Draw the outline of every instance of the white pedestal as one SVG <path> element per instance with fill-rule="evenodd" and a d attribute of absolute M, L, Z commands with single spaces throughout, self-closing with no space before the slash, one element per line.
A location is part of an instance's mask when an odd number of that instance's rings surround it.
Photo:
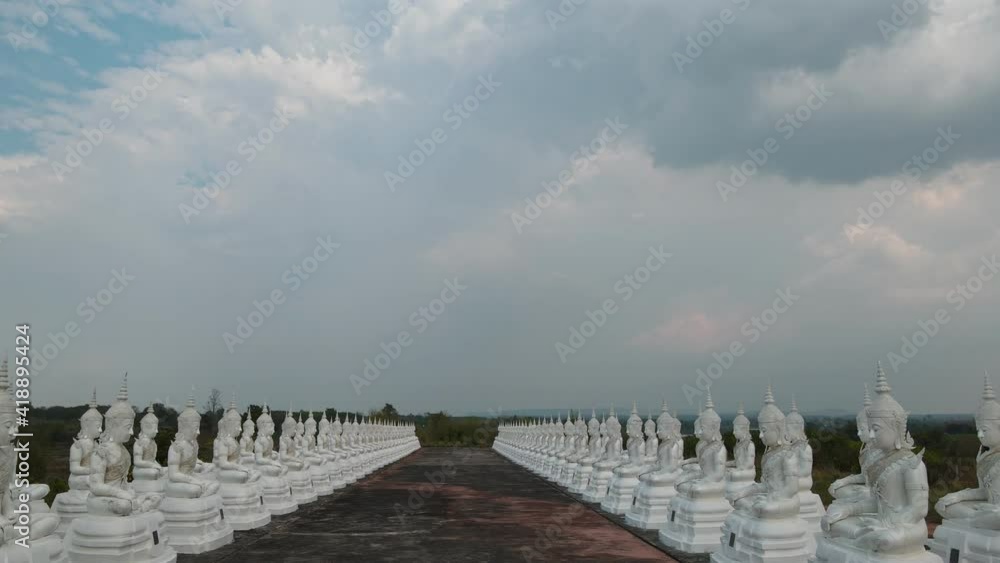
<path fill-rule="evenodd" d="M 625 514 L 632 508 L 635 497 L 636 490 L 640 484 L 639 476 L 642 466 L 626 464 L 618 467 L 613 472 L 614 476 L 609 485 L 608 493 L 601 503 L 602 510 L 617 515 Z"/>
<path fill-rule="evenodd" d="M 218 494 L 221 498 L 224 515 L 229 525 L 235 530 L 249 530 L 269 524 L 272 516 L 265 506 L 262 494 L 257 483 L 236 484 L 232 483 L 221 483 Z"/>
<path fill-rule="evenodd" d="M 0 562 L 7 563 L 68 563 L 68 557 L 65 552 L 62 539 L 55 533 L 47 537 L 36 540 L 29 540 L 29 547 L 25 548 L 10 542 L 0 546 Z"/>
<path fill-rule="evenodd" d="M 70 490 L 59 494 L 55 497 L 52 507 L 52 511 L 58 515 L 60 519 L 60 523 L 57 529 L 57 533 L 61 536 L 65 536 L 73 520 L 79 517 L 87 514 L 86 500 L 89 495 L 89 490 Z"/>
<path fill-rule="evenodd" d="M 574 483 L 569 488 L 570 492 L 577 494 L 583 494 L 589 486 L 590 479 L 593 473 L 593 466 L 592 462 L 590 463 L 581 462 L 578 466 L 574 479 Z"/>
<path fill-rule="evenodd" d="M 690 553 L 712 553 L 720 548 L 721 529 L 732 508 L 728 501 L 722 496 L 724 484 L 720 482 L 717 493 L 693 498 L 680 493 L 671 500 L 669 521 L 660 529 L 659 540 L 670 548 Z"/>
<path fill-rule="evenodd" d="M 670 515 L 670 502 L 677 494 L 674 483 L 680 471 L 662 473 L 654 471 L 640 476 L 640 484 L 637 490 L 634 504 L 626 514 L 626 523 L 631 526 L 646 530 L 660 530 L 667 522 Z"/>
<path fill-rule="evenodd" d="M 587 490 L 583 494 L 584 500 L 588 502 L 599 502 L 603 500 L 607 494 L 610 482 L 614 476 L 613 470 L 618 464 L 618 460 L 612 461 L 601 461 L 595 464 Z"/>
<path fill-rule="evenodd" d="M 326 496 L 332 494 L 334 489 L 330 476 L 330 468 L 327 463 L 310 465 L 309 471 L 310 477 L 317 496 Z"/>
<path fill-rule="evenodd" d="M 177 553 L 198 554 L 213 550 L 233 542 L 233 529 L 224 518 L 221 497 L 217 494 L 199 498 L 187 498 L 165 497 L 158 508 L 163 514 L 165 522 L 164 526 L 168 537 L 168 543 Z"/>
<path fill-rule="evenodd" d="M 942 558 L 930 551 L 915 551 L 903 554 L 882 554 L 860 549 L 840 539 L 831 539 L 824 536 L 818 540 L 815 558 L 808 560 L 813 563 L 943 563 Z"/>
<path fill-rule="evenodd" d="M 142 514 L 124 517 L 116 516 L 99 516 L 90 514 L 74 519 L 65 537 L 66 552 L 71 563 L 174 563 L 178 559 L 174 549 L 168 545 L 169 538 L 163 525 L 164 519 L 161 512 L 155 510 Z"/>
<path fill-rule="evenodd" d="M 1000 531 L 995 531 L 972 527 L 967 519 L 947 519 L 934 531 L 934 537 L 927 543 L 930 550 L 947 562 L 964 563 L 995 563 L 1000 561 Z"/>
<path fill-rule="evenodd" d="M 317 496 L 312 484 L 311 476 L 308 471 L 293 471 L 289 470 L 285 477 L 291 488 L 293 497 L 295 501 L 299 506 L 313 502 L 317 500 Z"/>
<path fill-rule="evenodd" d="M 711 559 L 712 563 L 804 563 L 813 554 L 810 550 L 810 534 L 804 521 L 797 517 L 778 519 L 762 520 L 743 512 L 734 511 L 727 518 L 722 529 L 720 549 L 712 554 Z"/>
<path fill-rule="evenodd" d="M 272 515 L 282 515 L 291 513 L 298 509 L 298 505 L 293 497 L 291 488 L 287 480 L 281 477 L 261 475 L 261 490 L 264 501 L 264 505 Z"/>

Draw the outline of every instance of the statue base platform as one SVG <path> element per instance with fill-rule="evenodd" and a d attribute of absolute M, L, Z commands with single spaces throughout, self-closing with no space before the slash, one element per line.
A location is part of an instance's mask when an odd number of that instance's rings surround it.
<path fill-rule="evenodd" d="M 288 514 L 297 510 L 298 506 L 293 497 L 291 488 L 288 482 L 282 477 L 274 477 L 263 475 L 261 478 L 261 490 L 264 501 L 264 505 L 272 516 Z"/>
<path fill-rule="evenodd" d="M 992 563 L 1000 561 L 1000 531 L 972 527 L 968 520 L 962 519 L 946 519 L 941 525 L 936 528 L 933 539 L 928 542 L 928 546 L 932 552 L 949 562 L 964 563 Z"/>
<path fill-rule="evenodd" d="M 85 516 L 87 512 L 86 500 L 89 495 L 89 490 L 70 490 L 59 494 L 55 497 L 52 507 L 52 511 L 59 516 L 60 522 L 56 532 L 61 536 L 65 536 L 73 520 L 81 516 Z"/>
<path fill-rule="evenodd" d="M 574 483 L 569 488 L 571 493 L 582 495 L 589 486 L 589 482 L 593 472 L 593 467 L 592 463 L 580 463 L 574 478 Z"/>
<path fill-rule="evenodd" d="M 897 554 L 878 553 L 861 549 L 845 541 L 825 537 L 821 537 L 817 543 L 817 547 L 815 557 L 809 559 L 810 563 L 943 563 L 942 558 L 931 552 L 923 550 Z"/>
<path fill-rule="evenodd" d="M 317 496 L 326 496 L 332 494 L 334 489 L 329 474 L 330 469 L 329 464 L 314 464 L 309 468 L 309 472 L 313 486 Z"/>
<path fill-rule="evenodd" d="M 65 552 L 62 539 L 55 534 L 35 540 L 30 540 L 27 549 L 11 542 L 0 546 L 0 562 L 7 563 L 66 563 L 70 560 Z"/>
<path fill-rule="evenodd" d="M 218 493 L 222 501 L 222 507 L 225 518 L 232 529 L 241 531 L 253 529 L 267 525 L 271 519 L 271 515 L 265 506 L 263 497 L 257 483 L 246 483 L 242 484 L 230 483 L 221 483 Z"/>
<path fill-rule="evenodd" d="M 633 506 L 636 490 L 640 484 L 639 475 L 643 467 L 639 465 L 624 465 L 614 469 L 614 476 L 609 485 L 608 493 L 601 503 L 602 510 L 612 514 L 621 515 L 627 513 Z"/>
<path fill-rule="evenodd" d="M 588 488 L 583 494 L 584 500 L 588 502 L 601 502 L 607 495 L 610 483 L 614 476 L 613 470 L 617 465 L 617 463 L 599 462 L 595 466 Z"/>
<path fill-rule="evenodd" d="M 143 514 L 127 516 L 102 516 L 91 514 L 74 520 L 65 537 L 65 549 L 70 563 L 175 563 L 178 555 L 173 548 L 168 545 L 169 538 L 164 527 L 164 517 L 157 509 Z"/>
<path fill-rule="evenodd" d="M 823 505 L 819 495 L 808 490 L 804 491 L 800 490 L 798 494 L 800 505 L 799 517 L 805 521 L 810 531 L 817 537 L 822 535 L 821 521 L 826 513 L 826 509 Z"/>
<path fill-rule="evenodd" d="M 711 563 L 804 563 L 813 554 L 810 548 L 810 534 L 804 521 L 797 517 L 769 519 L 761 519 L 741 511 L 735 511 L 728 516 L 722 529 L 721 548 L 712 554 Z"/>
<path fill-rule="evenodd" d="M 572 487 L 579 467 L 578 460 L 567 460 L 565 468 L 558 483 L 561 486 L 568 489 Z"/>
<path fill-rule="evenodd" d="M 313 502 L 317 500 L 317 495 L 312 483 L 310 475 L 307 471 L 289 471 L 285 477 L 291 488 L 293 499 L 299 506 Z"/>
<path fill-rule="evenodd" d="M 631 526 L 646 530 L 659 530 L 669 521 L 671 501 L 677 494 L 674 484 L 679 472 L 668 473 L 652 472 L 639 477 L 640 484 L 637 490 L 634 504 L 626 514 L 626 523 Z"/>
<path fill-rule="evenodd" d="M 680 493 L 671 500 L 669 521 L 660 528 L 659 539 L 663 544 L 673 549 L 689 553 L 713 553 L 721 547 L 721 529 L 732 508 L 728 501 L 722 495 L 722 483 L 716 496 L 693 498 Z"/>
<path fill-rule="evenodd" d="M 163 493 L 168 479 L 163 478 L 152 480 L 137 479 L 133 480 L 131 484 L 134 491 L 138 493 Z"/>
<path fill-rule="evenodd" d="M 199 498 L 165 497 L 161 502 L 159 508 L 163 515 L 169 544 L 176 552 L 186 554 L 198 554 L 213 550 L 233 542 L 233 529 L 224 518 L 221 497 L 217 494 Z"/>

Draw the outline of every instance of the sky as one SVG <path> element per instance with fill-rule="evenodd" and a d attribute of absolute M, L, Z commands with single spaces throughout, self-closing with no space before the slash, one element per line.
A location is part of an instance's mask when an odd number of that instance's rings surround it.
<path fill-rule="evenodd" d="M 801 411 L 856 410 L 880 360 L 900 402 L 912 412 L 971 412 L 978 404 L 984 371 L 996 367 L 997 271 L 1000 159 L 1000 42 L 998 5 L 990 0 L 817 0 L 427 1 L 107 0 L 12 1 L 0 5 L 0 316 L 12 363 L 17 324 L 30 324 L 31 394 L 37 405 L 82 404 L 95 386 L 102 403 L 110 402 L 127 370 L 132 403 L 182 403 L 192 388 L 200 405 L 213 387 L 244 404 L 359 410 L 391 403 L 401 412 L 499 412 L 535 408 L 619 408 L 696 410 L 710 384 L 716 407 L 731 412 L 740 400 L 754 413 L 769 381 L 786 409 L 794 395 Z"/>

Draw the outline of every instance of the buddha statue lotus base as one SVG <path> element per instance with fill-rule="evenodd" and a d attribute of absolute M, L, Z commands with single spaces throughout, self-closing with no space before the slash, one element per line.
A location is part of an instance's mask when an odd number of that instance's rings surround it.
<path fill-rule="evenodd" d="M 312 480 L 309 471 L 305 470 L 295 471 L 289 470 L 285 477 L 291 488 L 293 499 L 299 506 L 317 501 L 317 495 L 312 483 Z"/>
<path fill-rule="evenodd" d="M 822 537 L 818 540 L 815 557 L 809 559 L 810 563 L 943 563 L 942 558 L 932 552 L 921 550 L 915 550 L 902 553 L 880 553 L 860 548 L 842 538 Z"/>
<path fill-rule="evenodd" d="M 57 533 L 62 536 L 65 535 L 74 519 L 87 514 L 86 500 L 89 495 L 89 490 L 71 490 L 58 494 L 53 501 L 52 510 L 60 517 L 60 523 L 57 529 Z"/>
<path fill-rule="evenodd" d="M 315 463 L 309 467 L 309 472 L 315 492 L 317 496 L 327 496 L 333 493 L 334 490 L 330 475 L 330 464 L 324 462 L 323 464 Z"/>
<path fill-rule="evenodd" d="M 807 561 L 812 554 L 810 547 L 811 536 L 804 521 L 797 517 L 764 519 L 755 517 L 743 511 L 734 511 L 727 518 L 722 528 L 720 549 L 711 555 L 711 563 L 801 563 Z"/>
<path fill-rule="evenodd" d="M 165 518 L 165 528 L 169 537 L 169 544 L 177 553 L 198 554 L 213 550 L 233 542 L 233 529 L 224 517 L 221 498 L 217 493 L 198 498 L 165 497 L 158 508 Z"/>
<path fill-rule="evenodd" d="M 601 509 L 612 514 L 621 515 L 626 513 L 632 508 L 637 490 L 640 484 L 639 477 L 640 473 L 644 467 L 642 465 L 624 464 L 614 469 L 613 476 L 608 488 L 607 496 L 601 501 Z"/>
<path fill-rule="evenodd" d="M 0 561 L 7 563 L 66 563 L 70 560 L 65 552 L 62 539 L 54 534 L 35 540 L 29 540 L 29 545 L 27 549 L 18 545 L 11 543 L 0 546 Z"/>
<path fill-rule="evenodd" d="M 931 551 L 945 561 L 967 563 L 992 563 L 1000 560 L 1000 531 L 973 527 L 967 519 L 945 519 L 943 523 L 936 528 L 933 538 L 927 544 Z"/>
<path fill-rule="evenodd" d="M 601 502 L 607 495 L 610 483 L 614 476 L 614 470 L 622 461 L 616 457 L 611 460 L 602 460 L 594 464 L 594 468 L 591 477 L 589 485 L 583 495 L 584 500 L 588 502 Z"/>
<path fill-rule="evenodd" d="M 584 459 L 587 461 L 581 460 L 576 471 L 573 484 L 569 488 L 569 492 L 580 495 L 584 494 L 589 486 L 590 480 L 593 474 L 593 464 L 588 457 Z"/>
<path fill-rule="evenodd" d="M 721 528 L 733 508 L 723 495 L 723 485 L 720 481 L 716 494 L 704 494 L 694 497 L 680 494 L 671 499 L 669 521 L 660 528 L 659 540 L 670 548 L 689 553 L 712 553 L 720 548 Z"/>
<path fill-rule="evenodd" d="M 164 525 L 164 515 L 156 509 L 147 512 L 125 516 L 117 516 L 90 514 L 74 520 L 65 537 L 66 552 L 71 563 L 172 563 L 177 561 L 177 552 L 168 545 L 169 537 Z"/>
<path fill-rule="evenodd" d="M 821 521 L 826 512 L 819 495 L 808 490 L 800 490 L 798 494 L 800 506 L 799 517 L 805 521 L 811 533 L 815 536 L 821 535 Z"/>
<path fill-rule="evenodd" d="M 634 504 L 626 514 L 626 523 L 631 526 L 646 530 L 659 530 L 668 522 L 670 514 L 670 503 L 677 494 L 674 484 L 680 473 L 679 471 L 667 472 L 655 471 L 641 475 L 639 479 L 640 483 L 636 493 Z"/>
<path fill-rule="evenodd" d="M 298 505 L 293 496 L 291 488 L 287 480 L 281 477 L 262 475 L 260 482 L 261 490 L 265 508 L 269 511 L 272 516 L 292 513 L 298 509 Z"/>
<path fill-rule="evenodd" d="M 266 507 L 262 494 L 257 482 L 240 484 L 234 483 L 221 483 L 218 493 L 222 501 L 222 506 L 225 518 L 233 530 L 248 530 L 267 525 L 271 519 L 271 514 Z"/>

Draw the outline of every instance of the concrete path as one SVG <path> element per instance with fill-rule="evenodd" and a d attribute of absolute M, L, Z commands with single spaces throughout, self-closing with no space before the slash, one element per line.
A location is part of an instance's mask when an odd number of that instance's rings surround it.
<path fill-rule="evenodd" d="M 180 556 L 181 563 L 318 562 L 347 561 L 380 562 L 514 562 L 518 561 L 617 562 L 674 562 L 660 549 L 557 488 L 489 450 L 461 448 L 424 448 L 358 483 L 285 516 L 275 517 L 270 525 L 251 532 L 237 532 L 233 545 L 199 556 Z"/>

